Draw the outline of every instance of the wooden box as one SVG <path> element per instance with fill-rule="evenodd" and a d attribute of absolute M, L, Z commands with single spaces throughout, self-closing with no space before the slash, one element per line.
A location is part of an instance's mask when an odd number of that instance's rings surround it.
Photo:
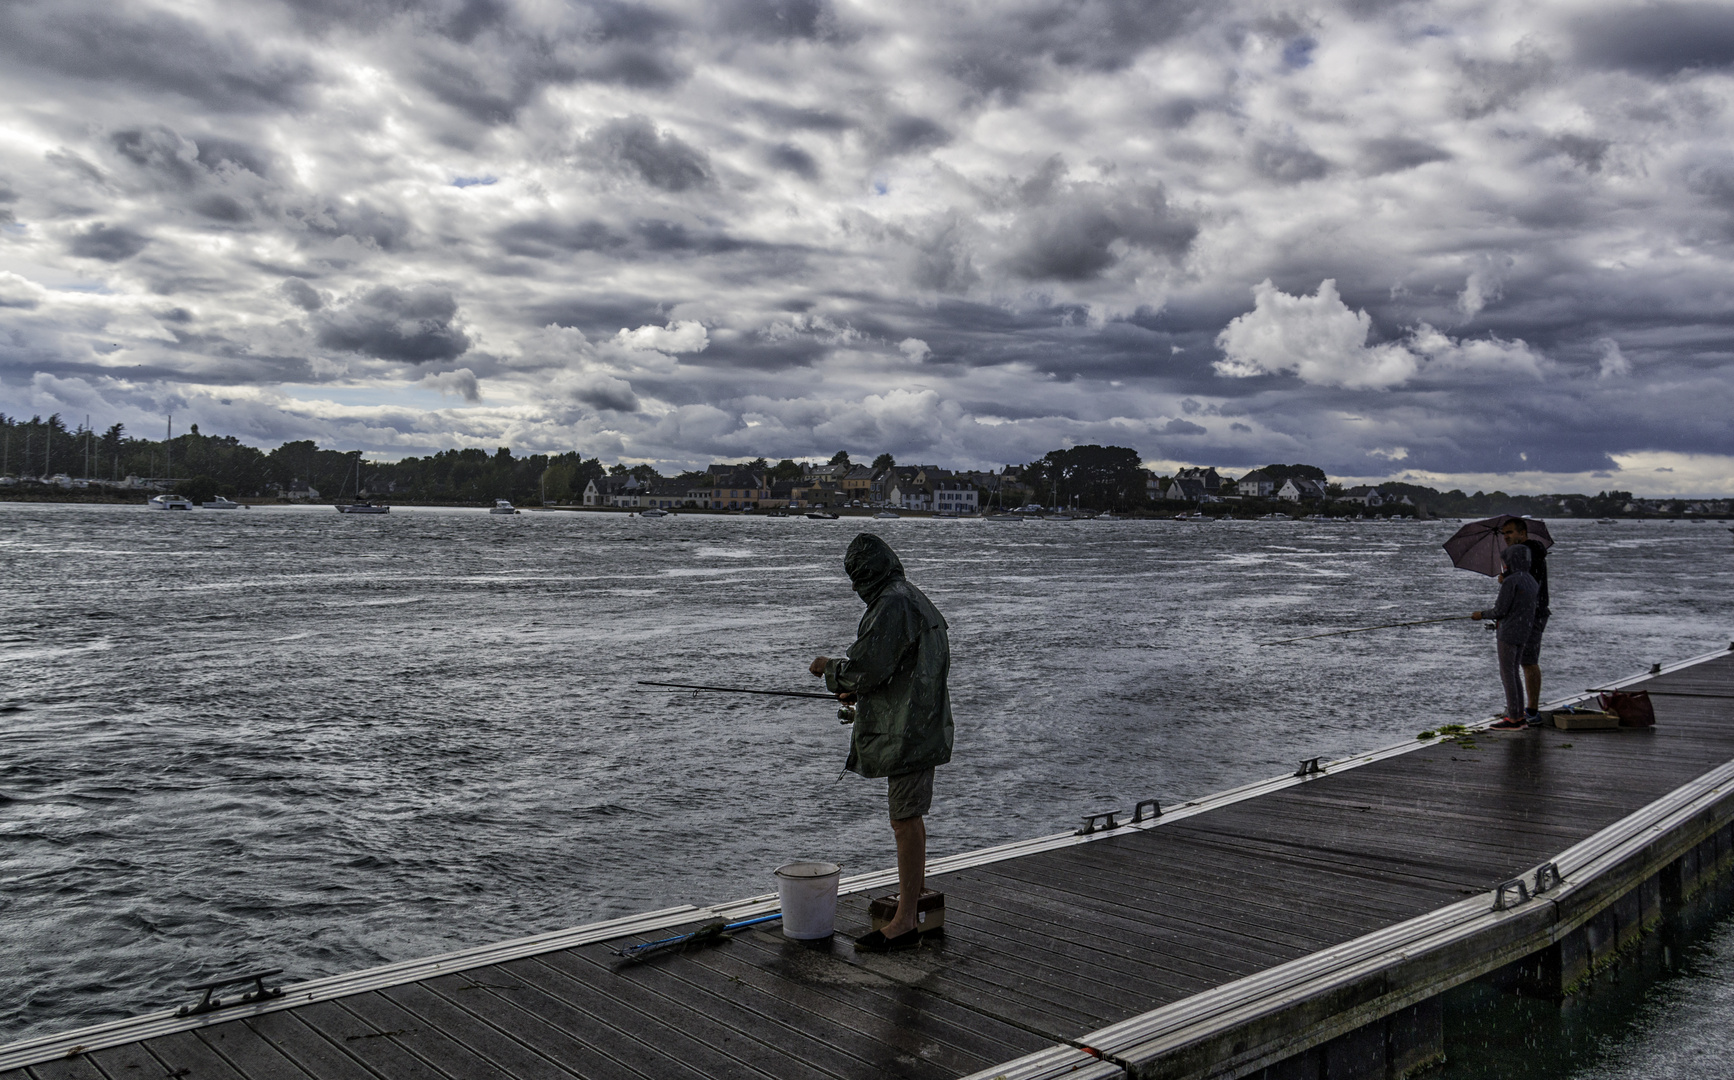
<path fill-rule="evenodd" d="M 1553 724 L 1557 728 L 1564 730 L 1592 730 L 1617 729 L 1620 725 L 1620 720 L 1616 715 L 1597 710 L 1563 709 L 1552 713 Z"/>
<path fill-rule="evenodd" d="M 943 893 L 929 889 L 924 889 L 917 905 L 918 929 L 923 933 L 943 930 L 945 918 L 945 898 Z M 894 918 L 900 896 L 894 895 L 873 899 L 868 906 L 872 930 L 880 930 Z"/>

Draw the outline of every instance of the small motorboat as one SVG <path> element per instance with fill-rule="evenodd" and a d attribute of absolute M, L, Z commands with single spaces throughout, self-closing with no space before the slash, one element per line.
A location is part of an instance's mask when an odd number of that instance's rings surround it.
<path fill-rule="evenodd" d="M 838 520 L 840 515 L 824 511 L 813 511 L 805 514 L 806 518 L 814 520 Z"/>
<path fill-rule="evenodd" d="M 880 520 L 891 520 L 900 519 L 901 515 L 897 513 L 887 510 L 877 512 L 874 517 Z"/>
<path fill-rule="evenodd" d="M 494 506 L 489 509 L 490 515 L 515 515 L 521 513 L 508 499 L 496 499 Z"/>
<path fill-rule="evenodd" d="M 217 496 L 216 498 L 200 504 L 202 508 L 222 510 L 245 509 L 244 505 L 222 496 Z"/>
<path fill-rule="evenodd" d="M 637 516 L 644 518 L 657 519 L 671 516 L 668 510 L 652 507 L 639 512 Z"/>
<path fill-rule="evenodd" d="M 151 497 L 147 503 L 148 508 L 155 510 L 176 511 L 189 511 L 194 508 L 194 504 L 189 500 L 180 496 L 163 494 Z"/>
<path fill-rule="evenodd" d="M 999 513 L 988 516 L 986 520 L 1000 522 L 1022 522 L 1026 520 L 1024 516 L 1013 513 Z"/>

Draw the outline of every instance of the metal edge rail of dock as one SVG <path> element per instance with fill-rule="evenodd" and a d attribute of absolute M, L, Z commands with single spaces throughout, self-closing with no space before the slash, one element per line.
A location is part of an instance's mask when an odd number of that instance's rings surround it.
<path fill-rule="evenodd" d="M 1299 1056 L 1379 1042 L 1378 1070 L 1330 1069 L 1329 1076 L 1396 1076 L 1441 1054 L 1440 994 L 1511 964 L 1527 964 L 1526 976 L 1560 990 L 1657 919 L 1665 895 L 1677 897 L 1734 862 L 1734 757 L 1723 762 L 1580 841 L 1486 891 L 1070 1037 L 1054 1037 L 1049 1047 L 968 1074 L 967 1080 L 1243 1077 Z M 702 907 L 685 905 L 292 985 L 245 1002 L 203 1012 L 167 1011 L 0 1046 L 0 1073 L 485 967 L 715 920 L 738 920 L 777 911 L 776 897 L 769 895 Z M 1297 772 L 1166 807 L 1141 804 L 1133 818 L 1100 814 L 1080 829 L 931 860 L 928 876 L 936 878 L 1169 827 L 1239 804 L 1408 755 L 1448 740 L 1419 739 L 1331 762 L 1305 761 Z M 1734 655 L 1721 649 L 1596 688 L 1632 687 Z M 844 878 L 840 891 L 847 896 L 896 886 L 895 869 Z M 1734 699 L 1734 677 L 1727 690 L 1701 696 Z M 1479 734 L 1491 719 L 1467 727 Z M 1581 694 L 1554 704 L 1581 703 Z"/>

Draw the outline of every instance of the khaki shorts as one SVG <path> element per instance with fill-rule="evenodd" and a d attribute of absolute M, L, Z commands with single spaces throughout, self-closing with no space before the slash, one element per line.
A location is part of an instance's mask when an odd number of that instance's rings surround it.
<path fill-rule="evenodd" d="M 935 769 L 929 768 L 923 771 L 888 777 L 888 788 L 889 815 L 892 821 L 924 816 L 931 809 Z"/>

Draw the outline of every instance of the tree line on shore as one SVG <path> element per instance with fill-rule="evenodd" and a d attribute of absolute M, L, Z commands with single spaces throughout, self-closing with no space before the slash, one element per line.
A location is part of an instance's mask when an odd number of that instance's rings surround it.
<path fill-rule="evenodd" d="M 58 414 L 24 420 L 0 414 L 0 476 L 41 478 L 57 473 L 73 478 L 115 483 L 129 476 L 174 479 L 189 497 L 261 497 L 306 485 L 328 500 L 357 494 L 357 452 L 322 449 L 310 440 L 291 441 L 265 452 L 233 437 L 200 434 L 197 424 L 171 439 L 155 440 L 131 435 L 118 422 L 100 433 L 86 424 L 70 429 Z M 579 501 L 589 481 L 611 475 L 697 488 L 708 485 L 710 472 L 694 471 L 666 477 L 649 465 L 609 465 L 576 451 L 518 457 L 503 446 L 492 453 L 476 448 L 454 449 L 392 462 L 360 461 L 360 490 L 402 502 L 486 503 L 500 497 L 526 503 Z M 1150 501 L 1142 457 L 1132 448 L 1088 445 L 1054 450 L 1028 465 L 1012 467 L 1024 491 L 1037 502 L 1122 511 L 1165 509 L 1176 504 Z M 1394 498 L 1409 497 L 1414 512 L 1443 516 L 1481 516 L 1496 513 L 1606 517 L 1622 515 L 1634 498 L 1629 491 L 1606 491 L 1593 495 L 1511 495 L 1500 491 L 1468 493 L 1400 482 L 1382 482 L 1378 489 Z M 760 458 L 738 466 L 776 481 L 797 479 L 811 471 L 810 463 Z M 1316 466 L 1264 466 L 1266 474 L 1325 476 Z M 871 462 L 875 473 L 896 465 L 888 452 Z M 850 464 L 849 453 L 839 451 L 828 464 Z M 1328 486 L 1327 499 L 1342 492 L 1336 484 Z"/>

